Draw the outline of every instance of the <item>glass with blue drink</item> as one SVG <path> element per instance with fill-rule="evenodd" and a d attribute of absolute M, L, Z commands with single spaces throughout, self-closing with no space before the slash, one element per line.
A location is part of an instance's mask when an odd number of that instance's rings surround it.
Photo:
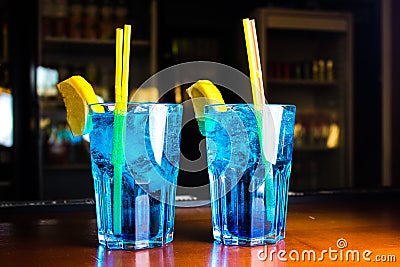
<path fill-rule="evenodd" d="M 90 106 L 90 119 L 92 128 L 90 132 L 90 148 L 92 171 L 94 182 L 98 232 L 99 243 L 110 249 L 140 249 L 161 247 L 173 241 L 176 188 L 180 151 L 179 147 L 183 105 L 175 104 L 153 103 L 128 103 L 123 125 L 122 148 L 123 162 L 118 193 L 116 188 L 115 165 L 113 161 L 113 149 L 115 117 L 115 103 L 98 103 Z M 101 105 L 101 110 L 95 107 Z"/>
<path fill-rule="evenodd" d="M 289 180 L 291 171 L 296 107 L 292 105 L 269 104 L 265 105 L 271 122 L 266 126 L 271 128 L 270 135 L 264 137 L 263 145 L 271 145 L 274 160 L 266 159 L 263 155 L 263 151 L 260 147 L 259 131 L 256 120 L 256 115 L 253 104 L 213 104 L 205 106 L 204 110 L 208 167 L 211 201 L 213 234 L 216 241 L 226 245 L 232 245 L 255 246 L 275 243 L 285 237 L 288 199 Z"/>

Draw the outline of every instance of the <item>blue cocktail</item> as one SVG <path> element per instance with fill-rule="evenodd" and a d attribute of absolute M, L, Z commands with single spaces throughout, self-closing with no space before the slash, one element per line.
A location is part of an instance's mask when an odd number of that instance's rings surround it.
<path fill-rule="evenodd" d="M 213 234 L 216 241 L 229 245 L 261 245 L 276 242 L 285 237 L 289 179 L 291 170 L 296 107 L 292 105 L 266 105 L 272 123 L 267 127 L 276 127 L 269 132 L 276 133 L 264 138 L 272 138 L 277 141 L 276 148 L 271 148 L 276 155 L 276 162 L 268 162 L 261 154 L 257 125 L 253 105 L 243 104 L 218 104 L 205 106 L 205 115 L 208 168 L 210 180 Z M 274 140 L 264 143 L 275 144 Z"/>
<path fill-rule="evenodd" d="M 107 104 L 94 104 L 104 106 L 105 112 L 94 112 L 94 105 L 90 105 L 90 116 L 92 127 L 90 134 L 90 147 L 92 167 L 94 182 L 99 242 L 111 249 L 136 249 L 160 247 L 172 241 L 174 230 L 175 199 L 180 151 L 179 147 L 182 118 L 182 105 L 154 103 L 128 103 L 124 129 L 123 144 L 125 162 L 122 169 L 121 190 L 121 200 L 115 203 L 114 194 L 114 166 L 112 162 L 112 152 L 115 104 L 111 103 Z M 115 212 L 116 205 L 120 205 L 118 214 L 120 230 L 116 231 Z"/>

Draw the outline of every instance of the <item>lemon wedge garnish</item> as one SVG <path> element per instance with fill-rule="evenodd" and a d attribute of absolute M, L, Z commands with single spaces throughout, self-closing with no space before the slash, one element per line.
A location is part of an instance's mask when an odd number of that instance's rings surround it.
<path fill-rule="evenodd" d="M 192 102 L 195 114 L 199 127 L 200 132 L 205 136 L 204 106 L 207 104 L 225 104 L 225 103 L 219 90 L 211 81 L 207 80 L 199 80 L 189 87 L 186 91 L 192 100 Z M 226 107 L 219 107 L 218 110 L 222 112 L 226 111 Z"/>
<path fill-rule="evenodd" d="M 62 96 L 66 110 L 67 115 L 66 116 L 67 122 L 70 128 L 73 135 L 78 136 L 85 134 L 88 130 L 86 126 L 89 109 L 88 104 L 93 104 L 99 102 L 93 88 L 83 77 L 77 75 L 69 78 L 57 84 L 56 86 Z M 104 108 L 100 106 L 96 106 L 95 112 L 104 112 Z"/>

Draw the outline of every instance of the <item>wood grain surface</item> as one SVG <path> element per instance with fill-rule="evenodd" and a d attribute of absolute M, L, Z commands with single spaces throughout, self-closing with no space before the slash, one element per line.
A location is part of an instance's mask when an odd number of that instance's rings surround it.
<path fill-rule="evenodd" d="M 338 199 L 332 198 L 312 198 L 302 201 L 290 201 L 287 222 L 287 234 L 284 240 L 275 245 L 250 247 L 224 246 L 213 242 L 211 223 L 211 212 L 210 207 L 177 208 L 176 212 L 174 241 L 163 248 L 150 249 L 137 251 L 110 251 L 98 245 L 96 231 L 95 209 L 44 209 L 26 208 L 22 210 L 3 208 L 0 212 L 0 266 L 186 266 L 310 266 L 314 265 L 335 266 L 400 266 L 400 205 L 397 197 L 393 198 L 378 197 L 372 196 L 359 198 L 352 196 Z"/>

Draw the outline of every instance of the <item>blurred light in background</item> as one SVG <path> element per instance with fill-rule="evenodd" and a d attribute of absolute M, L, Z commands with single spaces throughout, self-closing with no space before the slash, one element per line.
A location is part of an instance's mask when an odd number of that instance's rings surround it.
<path fill-rule="evenodd" d="M 57 70 L 56 69 L 41 67 L 43 66 L 39 66 L 38 68 L 37 66 L 37 94 L 40 96 L 50 97 L 51 96 L 56 96 L 58 95 L 58 91 L 56 87 L 57 82 L 58 83 L 59 79 L 59 75 Z"/>
<path fill-rule="evenodd" d="M 0 145 L 6 146 L 7 147 L 11 147 L 13 144 L 13 101 L 12 96 L 10 91 L 6 89 L 0 87 Z"/>

